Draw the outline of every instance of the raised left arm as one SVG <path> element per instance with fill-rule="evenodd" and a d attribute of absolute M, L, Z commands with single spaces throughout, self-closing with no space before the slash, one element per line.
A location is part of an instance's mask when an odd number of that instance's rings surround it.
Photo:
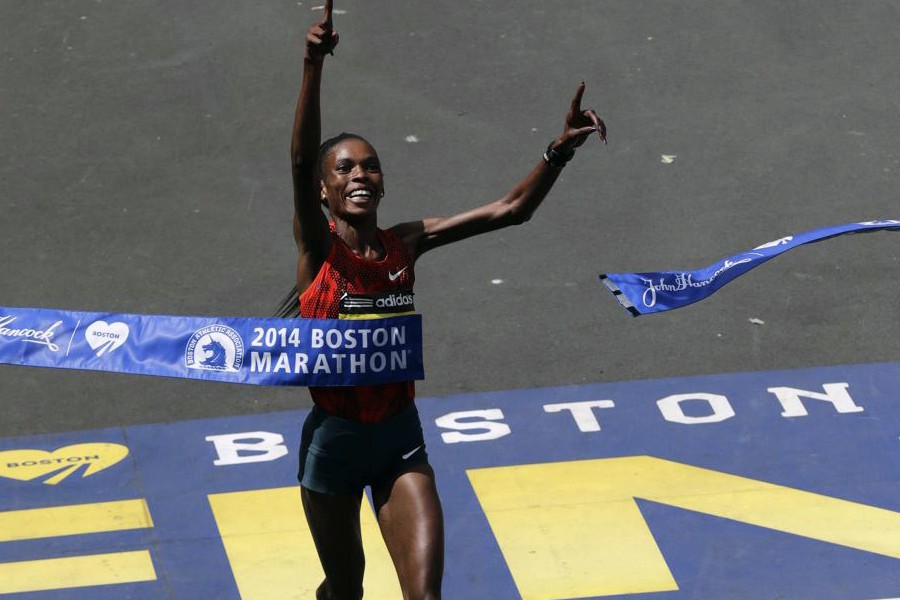
<path fill-rule="evenodd" d="M 591 134 L 597 133 L 601 140 L 606 144 L 606 126 L 594 110 L 583 110 L 580 105 L 586 85 L 582 82 L 579 86 L 569 108 L 562 134 L 550 144 L 541 161 L 503 197 L 486 205 L 449 217 L 437 217 L 399 224 L 392 229 L 401 236 L 415 258 L 434 248 L 484 233 L 528 221 L 552 188 L 566 162 L 572 158 L 576 148 L 582 145 Z"/>

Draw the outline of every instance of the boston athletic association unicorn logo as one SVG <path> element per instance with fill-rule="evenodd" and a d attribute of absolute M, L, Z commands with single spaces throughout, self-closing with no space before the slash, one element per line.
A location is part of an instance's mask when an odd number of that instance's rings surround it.
<path fill-rule="evenodd" d="M 236 372 L 240 370 L 243 360 L 244 348 L 243 341 L 238 333 L 232 328 L 217 324 L 208 326 L 196 331 L 189 340 L 185 353 L 185 363 L 188 368 L 212 371 L 227 372 Z"/>
<path fill-rule="evenodd" d="M 227 353 L 225 347 L 219 342 L 213 338 L 202 347 L 207 357 L 200 362 L 202 366 L 210 369 L 223 370 L 227 369 L 226 362 Z"/>

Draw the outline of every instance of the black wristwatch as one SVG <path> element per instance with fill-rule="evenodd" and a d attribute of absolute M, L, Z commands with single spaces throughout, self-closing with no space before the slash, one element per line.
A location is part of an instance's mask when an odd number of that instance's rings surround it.
<path fill-rule="evenodd" d="M 573 157 L 576 151 L 573 149 L 566 153 L 553 149 L 553 141 L 551 141 L 543 155 L 543 160 L 550 166 L 556 168 L 563 168 Z"/>

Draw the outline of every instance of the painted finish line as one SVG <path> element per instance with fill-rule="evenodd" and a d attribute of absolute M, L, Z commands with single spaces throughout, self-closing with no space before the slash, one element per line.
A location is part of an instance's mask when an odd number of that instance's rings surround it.
<path fill-rule="evenodd" d="M 895 392 L 900 382 L 900 362 L 804 370 L 630 382 L 432 398 L 419 400 L 429 451 L 438 475 L 447 523 L 446 597 L 476 598 L 682 600 L 697 598 L 824 600 L 888 600 L 900 597 L 900 499 L 897 495 L 900 411 Z M 227 600 L 309 599 L 322 577 L 303 517 L 294 476 L 302 410 L 291 412 L 0 440 L 0 593 L 10 598 L 86 600 L 212 597 Z M 364 505 L 361 517 L 367 553 L 366 599 L 397 599 L 400 592 L 370 507 Z"/>

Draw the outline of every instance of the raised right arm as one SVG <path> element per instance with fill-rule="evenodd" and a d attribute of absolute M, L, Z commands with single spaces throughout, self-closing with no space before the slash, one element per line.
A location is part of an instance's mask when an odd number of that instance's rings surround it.
<path fill-rule="evenodd" d="M 294 118 L 291 140 L 291 161 L 295 212 L 293 222 L 294 235 L 298 250 L 297 285 L 298 291 L 302 293 L 313 280 L 327 254 L 329 238 L 327 221 L 320 203 L 319 177 L 316 168 L 321 136 L 320 86 L 325 55 L 333 52 L 338 39 L 332 25 L 333 0 L 326 0 L 324 20 L 311 26 L 306 37 L 302 81 Z"/>

